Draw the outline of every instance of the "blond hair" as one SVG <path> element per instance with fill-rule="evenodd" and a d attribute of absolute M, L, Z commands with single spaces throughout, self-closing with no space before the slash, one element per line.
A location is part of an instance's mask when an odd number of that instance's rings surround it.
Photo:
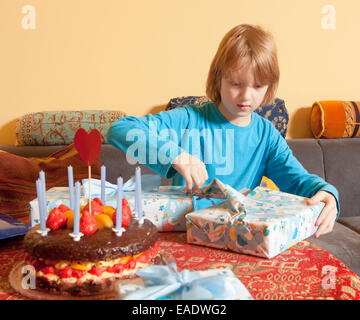
<path fill-rule="evenodd" d="M 261 27 L 247 24 L 242 24 L 233 28 L 225 35 L 220 44 L 216 54 L 212 61 L 208 75 L 206 86 L 206 94 L 211 100 L 217 104 L 221 103 L 221 97 L 220 93 L 222 77 L 227 75 L 230 70 L 237 67 L 246 61 L 250 60 L 254 73 L 255 81 L 259 84 L 269 86 L 262 102 L 260 106 L 271 104 L 274 99 L 279 80 L 280 73 L 279 69 L 275 42 L 271 34 L 263 30 Z"/>

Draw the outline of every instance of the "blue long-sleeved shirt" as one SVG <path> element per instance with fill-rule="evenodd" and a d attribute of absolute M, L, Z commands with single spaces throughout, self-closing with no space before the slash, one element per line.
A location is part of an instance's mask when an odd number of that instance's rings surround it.
<path fill-rule="evenodd" d="M 338 212 L 340 212 L 337 189 L 318 176 L 308 172 L 293 155 L 285 140 L 270 122 L 253 112 L 250 124 L 245 127 L 236 126 L 223 117 L 215 103 L 208 103 L 201 106 L 189 106 L 161 112 L 155 115 L 148 115 L 138 118 L 132 116 L 121 119 L 113 123 L 108 132 L 107 138 L 110 143 L 148 167 L 166 178 L 173 178 L 173 185 L 180 185 L 185 186 L 185 180 L 172 166 L 173 160 L 180 154 L 185 151 L 197 157 L 205 163 L 209 178 L 204 184 L 208 184 L 216 177 L 224 183 L 229 185 L 238 190 L 244 188 L 253 189 L 259 185 L 263 176 L 270 178 L 278 187 L 282 191 L 306 197 L 311 197 L 320 190 L 328 191 L 334 195 L 337 201 Z"/>

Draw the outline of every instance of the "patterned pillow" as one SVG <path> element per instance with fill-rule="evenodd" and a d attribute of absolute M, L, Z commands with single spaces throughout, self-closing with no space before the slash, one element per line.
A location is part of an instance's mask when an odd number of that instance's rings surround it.
<path fill-rule="evenodd" d="M 96 110 L 86 110 L 84 111 L 48 111 L 25 114 L 17 120 L 16 127 L 16 131 L 17 145 L 67 145 L 72 143 L 74 135 L 77 129 L 81 127 L 88 131 L 95 128 L 99 130 L 102 136 L 103 143 L 107 142 L 106 137 L 108 129 L 114 121 L 127 116 L 124 112 L 120 111 Z"/>
<path fill-rule="evenodd" d="M 255 111 L 256 113 L 272 122 L 273 124 L 285 139 L 289 120 L 289 115 L 287 109 L 286 109 L 284 100 L 276 98 L 273 104 L 264 106 L 260 108 Z M 166 106 L 166 110 L 170 110 L 179 107 L 181 107 L 192 104 L 193 105 L 201 105 L 211 101 L 207 97 L 203 96 L 186 96 L 184 97 L 179 97 L 171 99 Z"/>

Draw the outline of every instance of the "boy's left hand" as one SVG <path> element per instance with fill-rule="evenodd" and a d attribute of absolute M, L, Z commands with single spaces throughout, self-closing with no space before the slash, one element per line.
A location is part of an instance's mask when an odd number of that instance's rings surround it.
<path fill-rule="evenodd" d="M 321 190 L 308 200 L 307 203 L 309 205 L 314 205 L 320 202 L 324 202 L 325 205 L 316 222 L 315 225 L 319 227 L 315 234 L 315 238 L 318 238 L 320 235 L 328 233 L 332 231 L 338 213 L 336 199 L 331 193 Z"/>

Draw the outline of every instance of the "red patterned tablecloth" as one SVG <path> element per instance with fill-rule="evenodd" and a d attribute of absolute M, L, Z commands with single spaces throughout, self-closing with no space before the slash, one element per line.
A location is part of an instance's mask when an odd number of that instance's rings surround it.
<path fill-rule="evenodd" d="M 161 249 L 170 254 L 175 258 L 179 269 L 204 270 L 210 268 L 229 267 L 247 288 L 255 300 L 293 300 L 306 299 L 337 300 L 360 300 L 360 278 L 343 263 L 328 252 L 308 241 L 303 241 L 281 254 L 271 259 L 267 259 L 199 246 L 186 244 L 186 233 L 180 232 L 173 232 L 169 233 L 160 233 L 159 240 Z M 25 255 L 21 239 L 17 241 L 9 241 L 0 243 L 0 299 L 27 299 L 15 291 L 8 282 L 8 275 L 15 264 L 23 259 Z"/>

